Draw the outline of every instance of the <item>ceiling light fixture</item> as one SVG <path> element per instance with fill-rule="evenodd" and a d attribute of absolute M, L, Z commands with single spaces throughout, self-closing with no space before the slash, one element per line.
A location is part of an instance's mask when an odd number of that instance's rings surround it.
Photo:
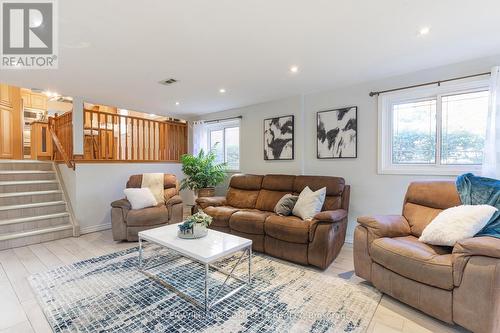
<path fill-rule="evenodd" d="M 177 106 L 180 105 L 180 102 L 176 101 L 178 102 L 175 102 L 176 107 Z"/>
<path fill-rule="evenodd" d="M 430 28 L 428 27 L 424 27 L 419 30 L 419 35 L 422 36 L 429 34 L 430 30 Z"/>
<path fill-rule="evenodd" d="M 290 67 L 290 72 L 293 73 L 297 73 L 299 69 L 298 66 L 294 66 L 296 65 Z"/>
<path fill-rule="evenodd" d="M 220 91 L 219 92 L 222 94 L 226 93 L 226 89 L 222 88 L 218 90 Z"/>

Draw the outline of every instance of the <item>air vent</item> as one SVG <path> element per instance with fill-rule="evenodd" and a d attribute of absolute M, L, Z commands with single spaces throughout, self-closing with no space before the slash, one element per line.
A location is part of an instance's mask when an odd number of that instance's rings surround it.
<path fill-rule="evenodd" d="M 160 81 L 160 84 L 165 85 L 171 85 L 178 82 L 176 79 L 172 78 L 171 78 L 169 79 L 168 79 Z"/>

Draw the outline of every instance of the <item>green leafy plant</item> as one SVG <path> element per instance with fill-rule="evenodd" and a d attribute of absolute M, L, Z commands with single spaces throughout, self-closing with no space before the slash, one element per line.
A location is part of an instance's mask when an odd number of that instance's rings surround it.
<path fill-rule="evenodd" d="M 200 189 L 214 187 L 224 181 L 226 177 L 227 165 L 226 163 L 217 163 L 215 153 L 213 149 L 206 153 L 201 149 L 198 155 L 185 154 L 181 156 L 182 170 L 187 177 L 181 181 L 181 189 L 199 190 Z"/>

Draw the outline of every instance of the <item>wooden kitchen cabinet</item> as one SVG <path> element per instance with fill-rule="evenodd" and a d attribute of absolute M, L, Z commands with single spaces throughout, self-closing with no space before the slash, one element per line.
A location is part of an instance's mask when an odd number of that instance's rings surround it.
<path fill-rule="evenodd" d="M 48 99 L 46 95 L 41 93 L 36 93 L 26 89 L 22 89 L 21 92 L 21 96 L 23 100 L 23 103 L 25 108 L 29 108 L 41 110 L 47 110 L 47 105 Z"/>
<path fill-rule="evenodd" d="M 11 91 L 9 86 L 4 84 L 0 84 L 0 158 L 7 159 L 13 158 L 13 154 L 14 130 L 14 119 L 13 114 L 14 112 L 12 102 L 12 96 Z"/>

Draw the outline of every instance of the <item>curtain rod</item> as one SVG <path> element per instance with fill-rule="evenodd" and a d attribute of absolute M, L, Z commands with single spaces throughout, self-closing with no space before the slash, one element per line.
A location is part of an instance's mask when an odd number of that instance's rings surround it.
<path fill-rule="evenodd" d="M 459 80 L 469 78 L 480 76 L 489 75 L 492 73 L 490 72 L 483 72 L 485 73 L 481 73 L 475 74 L 459 77 L 452 78 L 443 80 L 430 82 L 414 85 L 391 89 L 380 91 L 370 92 L 369 95 L 370 97 L 377 96 L 384 93 L 397 91 L 414 88 L 419 87 L 436 84 L 439 86 L 443 83 L 451 81 Z"/>
<path fill-rule="evenodd" d="M 227 120 L 240 119 L 244 118 L 241 115 L 239 116 L 232 117 L 217 119 L 205 121 L 205 123 L 210 123 L 219 122 Z"/>

